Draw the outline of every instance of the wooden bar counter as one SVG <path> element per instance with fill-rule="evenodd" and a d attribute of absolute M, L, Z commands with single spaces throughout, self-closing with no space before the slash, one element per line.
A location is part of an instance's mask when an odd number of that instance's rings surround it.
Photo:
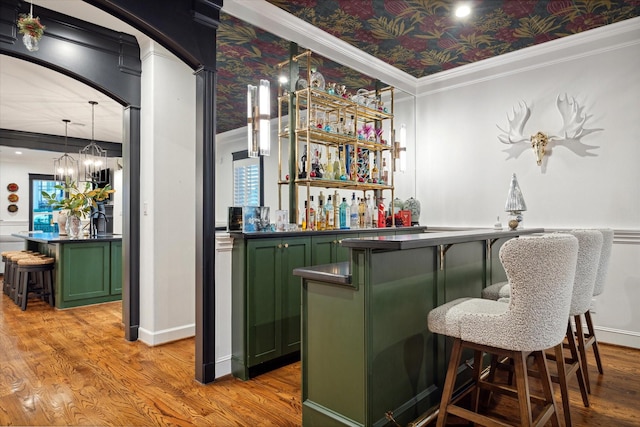
<path fill-rule="evenodd" d="M 25 239 L 25 249 L 38 251 L 55 258 L 55 307 L 61 309 L 119 300 L 122 298 L 122 235 L 88 236 L 77 239 L 71 239 L 65 236 L 60 236 L 56 233 L 31 232 L 13 234 L 13 236 Z"/>
<path fill-rule="evenodd" d="M 302 382 L 303 426 L 378 426 L 391 425 L 389 415 L 400 425 L 406 425 L 436 409 L 440 400 L 450 349 L 444 337 L 431 334 L 427 328 L 427 314 L 431 309 L 459 297 L 480 297 L 483 287 L 507 279 L 498 257 L 498 250 L 504 242 L 519 235 L 543 232 L 541 228 L 514 231 L 478 230 L 360 238 L 343 240 L 342 245 L 351 249 L 350 261 L 295 269 L 293 274 L 302 277 Z M 467 366 L 461 365 L 460 370 L 471 371 Z"/>

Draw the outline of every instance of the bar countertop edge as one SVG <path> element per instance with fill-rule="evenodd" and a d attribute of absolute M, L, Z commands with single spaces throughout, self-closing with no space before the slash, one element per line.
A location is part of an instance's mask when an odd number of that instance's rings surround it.
<path fill-rule="evenodd" d="M 484 229 L 457 231 L 434 232 L 391 236 L 378 236 L 343 239 L 342 245 L 349 248 L 399 250 L 412 249 L 431 246 L 443 245 L 482 240 L 504 238 L 510 238 L 528 234 L 543 233 L 544 228 L 533 228 L 529 229 L 505 230 Z"/>

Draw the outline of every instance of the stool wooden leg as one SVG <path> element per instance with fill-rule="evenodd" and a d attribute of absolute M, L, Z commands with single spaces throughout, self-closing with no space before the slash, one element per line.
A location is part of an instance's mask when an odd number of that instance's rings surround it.
<path fill-rule="evenodd" d="M 516 386 L 520 412 L 521 426 L 531 426 L 533 422 L 532 418 L 530 394 L 528 380 L 528 375 L 526 367 L 526 355 L 522 352 L 513 352 Z"/>
<path fill-rule="evenodd" d="M 20 284 L 17 292 L 18 296 L 17 301 L 20 300 L 20 306 L 22 311 L 25 311 L 27 306 L 28 293 L 29 275 L 29 271 L 25 271 L 18 275 L 22 280 Z"/>
<path fill-rule="evenodd" d="M 481 380 L 482 367 L 482 351 L 476 349 L 474 352 L 473 377 L 474 384 L 479 384 Z M 477 413 L 479 408 L 480 392 L 480 387 L 476 387 L 472 394 L 471 400 L 471 407 L 473 411 Z"/>
<path fill-rule="evenodd" d="M 541 350 L 533 353 L 540 375 L 541 383 L 546 403 L 545 408 L 546 411 L 551 411 L 547 414 L 542 414 L 540 420 L 540 424 L 546 423 L 545 418 L 550 417 L 553 426 L 558 427 L 559 423 L 558 410 L 555 401 L 549 372 L 545 355 Z M 555 347 L 560 349 L 560 357 L 562 354 L 562 345 L 560 344 Z M 566 426 L 571 426 L 570 419 Z M 564 359 L 561 356 L 559 361 Z"/>
<path fill-rule="evenodd" d="M 591 394 L 590 386 L 590 382 L 589 378 L 587 361 L 586 356 L 586 351 L 584 338 L 584 334 L 582 326 L 582 320 L 580 315 L 574 316 L 576 326 L 576 336 L 577 346 L 580 354 L 581 364 L 586 386 L 587 392 Z"/>
<path fill-rule="evenodd" d="M 450 357 L 448 369 L 446 375 L 436 426 L 439 427 L 444 427 L 446 423 L 448 406 L 451 401 L 452 396 L 457 375 L 457 370 L 462 351 L 461 340 L 457 338 L 454 341 L 452 352 Z"/>
<path fill-rule="evenodd" d="M 587 389 L 579 354 L 577 349 L 572 326 L 570 320 L 568 323 L 566 336 L 571 354 L 572 361 L 577 361 L 577 366 L 576 375 L 578 380 L 579 386 L 582 396 L 583 403 L 585 407 L 589 407 L 589 401 Z"/>
<path fill-rule="evenodd" d="M 554 347 L 557 370 L 558 382 L 560 387 L 565 423 L 566 426 L 572 426 L 571 420 L 570 407 L 568 391 L 567 376 L 565 360 L 563 352 L 563 345 L 560 343 Z M 541 374 L 540 373 L 542 379 L 542 372 Z"/>
<path fill-rule="evenodd" d="M 48 294 L 48 302 L 53 308 L 55 305 L 54 299 L 53 280 L 53 270 L 49 270 L 45 272 L 44 271 L 45 288 L 45 292 L 49 293 Z"/>
<path fill-rule="evenodd" d="M 596 338 L 593 324 L 591 316 L 588 310 L 585 314 L 585 320 L 586 320 L 589 337 L 591 339 L 593 339 L 592 347 L 594 351 L 597 367 L 600 374 L 603 374 L 603 369 L 599 351 L 598 343 Z"/>

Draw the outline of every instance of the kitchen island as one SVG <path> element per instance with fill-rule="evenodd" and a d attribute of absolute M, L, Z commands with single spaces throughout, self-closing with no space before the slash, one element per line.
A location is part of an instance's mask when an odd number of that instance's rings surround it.
<path fill-rule="evenodd" d="M 499 248 L 508 240 L 519 235 L 543 232 L 542 228 L 511 231 L 477 230 L 359 238 L 343 240 L 342 245 L 352 251 L 349 261 L 318 266 L 296 268 L 293 274 L 302 277 L 302 335 L 301 339 L 303 426 L 391 426 L 390 417 L 401 425 L 406 425 L 436 409 L 439 404 L 451 347 L 445 337 L 432 334 L 427 330 L 427 314 L 431 309 L 459 297 L 480 297 L 482 288 L 507 278 L 498 257 Z M 471 369 L 463 363 L 458 378 L 462 382 L 469 378 Z"/>
<path fill-rule="evenodd" d="M 37 251 L 55 258 L 54 278 L 55 300 L 55 308 L 62 309 L 119 300 L 122 298 L 122 235 L 87 236 L 77 239 L 72 239 L 66 236 L 60 236 L 56 233 L 34 232 L 13 234 L 13 236 L 25 239 L 25 249 Z"/>

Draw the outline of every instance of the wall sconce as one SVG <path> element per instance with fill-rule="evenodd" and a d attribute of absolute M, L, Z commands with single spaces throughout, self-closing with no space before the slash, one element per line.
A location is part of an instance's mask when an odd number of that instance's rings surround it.
<path fill-rule="evenodd" d="M 533 134 L 530 139 L 532 148 L 536 156 L 537 160 L 537 165 L 540 166 L 543 158 L 546 152 L 545 148 L 549 140 L 547 135 L 541 132 L 537 132 L 534 136 Z"/>
<path fill-rule="evenodd" d="M 511 230 L 515 230 L 523 219 L 521 212 L 528 210 L 525 202 L 516 177 L 515 172 L 512 177 L 505 206 L 505 211 L 510 213 L 508 225 Z"/>
<path fill-rule="evenodd" d="M 247 117 L 248 139 L 248 153 L 249 157 L 257 157 L 260 155 L 270 156 L 270 84 L 268 80 L 261 79 L 258 87 L 251 85 L 247 85 Z"/>
<path fill-rule="evenodd" d="M 406 125 L 402 124 L 400 128 L 399 137 L 399 141 L 395 141 L 396 134 L 396 130 L 394 130 L 393 135 L 393 147 L 394 171 L 406 172 Z"/>

